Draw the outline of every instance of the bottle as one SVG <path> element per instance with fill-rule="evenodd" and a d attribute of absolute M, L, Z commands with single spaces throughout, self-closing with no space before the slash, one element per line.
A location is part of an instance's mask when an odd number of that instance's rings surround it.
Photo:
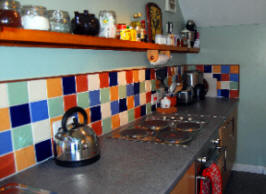
<path fill-rule="evenodd" d="M 141 27 L 140 31 L 141 35 L 140 34 L 141 38 L 142 43 L 143 42 L 147 42 L 147 36 L 146 29 L 145 20 L 142 20 L 141 23 Z"/>
<path fill-rule="evenodd" d="M 196 39 L 194 43 L 194 48 L 200 48 L 200 41 L 199 36 L 199 32 L 197 32 L 196 35 Z"/>

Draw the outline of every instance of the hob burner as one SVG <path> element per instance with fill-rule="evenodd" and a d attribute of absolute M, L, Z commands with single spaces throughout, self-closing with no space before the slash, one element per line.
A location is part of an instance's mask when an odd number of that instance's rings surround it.
<path fill-rule="evenodd" d="M 168 128 L 168 123 L 167 121 L 157 120 L 145 120 L 147 121 L 143 121 L 142 123 L 135 126 L 136 128 L 147 129 L 155 130 L 157 131 L 162 130 Z"/>
<path fill-rule="evenodd" d="M 126 129 L 128 130 L 121 131 L 120 134 L 121 137 L 127 137 L 135 139 L 141 139 L 150 135 L 151 135 L 151 132 L 146 130 L 134 129 Z"/>
<path fill-rule="evenodd" d="M 192 132 L 199 131 L 201 126 L 200 125 L 199 123 L 195 123 L 189 122 L 191 123 L 176 123 L 175 126 L 176 129 L 181 131 Z"/>
<path fill-rule="evenodd" d="M 165 131 L 159 131 L 157 135 L 157 139 L 159 139 L 162 143 L 175 144 L 183 144 L 191 141 L 192 139 L 192 138 L 191 134 L 187 133 L 188 132 L 176 131 L 167 130 Z"/>

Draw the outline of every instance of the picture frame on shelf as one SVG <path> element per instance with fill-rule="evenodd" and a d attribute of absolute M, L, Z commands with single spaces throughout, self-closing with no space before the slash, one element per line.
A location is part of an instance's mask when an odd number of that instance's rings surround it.
<path fill-rule="evenodd" d="M 165 11 L 172 12 L 172 13 L 176 13 L 176 1 L 178 0 L 165 0 Z"/>

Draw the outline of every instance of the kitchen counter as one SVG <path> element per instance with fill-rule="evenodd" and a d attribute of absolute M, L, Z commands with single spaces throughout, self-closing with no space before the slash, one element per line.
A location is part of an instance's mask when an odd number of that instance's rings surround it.
<path fill-rule="evenodd" d="M 229 100 L 210 98 L 206 98 L 204 101 L 188 106 L 179 107 L 178 111 L 183 113 L 202 114 L 210 114 L 219 116 L 215 119 L 211 119 L 206 126 L 188 146 L 173 146 L 149 143 L 134 142 L 130 141 L 111 139 L 105 135 L 100 138 L 101 144 L 101 159 L 92 165 L 75 168 L 69 168 L 57 166 L 52 159 L 18 174 L 1 182 L 0 185 L 11 182 L 15 182 L 60 193 L 88 193 L 101 194 L 105 193 L 112 194 L 125 193 L 129 194 L 142 193 L 148 194 L 161 193 L 169 193 L 186 171 L 195 159 L 197 155 L 211 137 L 223 123 L 225 118 L 237 107 L 237 100 Z"/>

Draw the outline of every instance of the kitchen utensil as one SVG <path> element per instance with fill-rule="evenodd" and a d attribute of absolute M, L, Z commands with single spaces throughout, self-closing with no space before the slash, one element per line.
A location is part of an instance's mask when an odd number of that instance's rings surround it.
<path fill-rule="evenodd" d="M 177 94 L 177 102 L 178 104 L 182 104 L 186 105 L 191 104 L 194 100 L 193 101 L 194 92 L 192 87 L 190 87 L 184 90 L 179 91 Z"/>
<path fill-rule="evenodd" d="M 66 112 L 63 117 L 62 122 L 62 128 L 60 128 L 58 132 L 55 136 L 55 159 L 57 164 L 60 165 L 71 167 L 84 165 L 92 163 L 96 161 L 100 158 L 100 150 L 99 145 L 98 138 L 92 129 L 86 125 L 88 119 L 85 110 L 80 107 L 73 107 Z M 67 123 L 68 119 L 72 116 L 78 114 L 76 113 L 80 113 L 83 117 L 83 123 L 78 123 L 77 118 L 73 119 L 72 128 L 68 128 Z"/>
<path fill-rule="evenodd" d="M 202 100 L 204 99 L 207 92 L 205 87 L 204 84 L 197 84 L 194 88 L 194 92 L 195 96 L 194 94 L 196 100 Z"/>
<path fill-rule="evenodd" d="M 170 94 L 173 94 L 177 86 L 177 83 L 174 81 L 173 81 L 168 90 L 169 95 Z"/>

